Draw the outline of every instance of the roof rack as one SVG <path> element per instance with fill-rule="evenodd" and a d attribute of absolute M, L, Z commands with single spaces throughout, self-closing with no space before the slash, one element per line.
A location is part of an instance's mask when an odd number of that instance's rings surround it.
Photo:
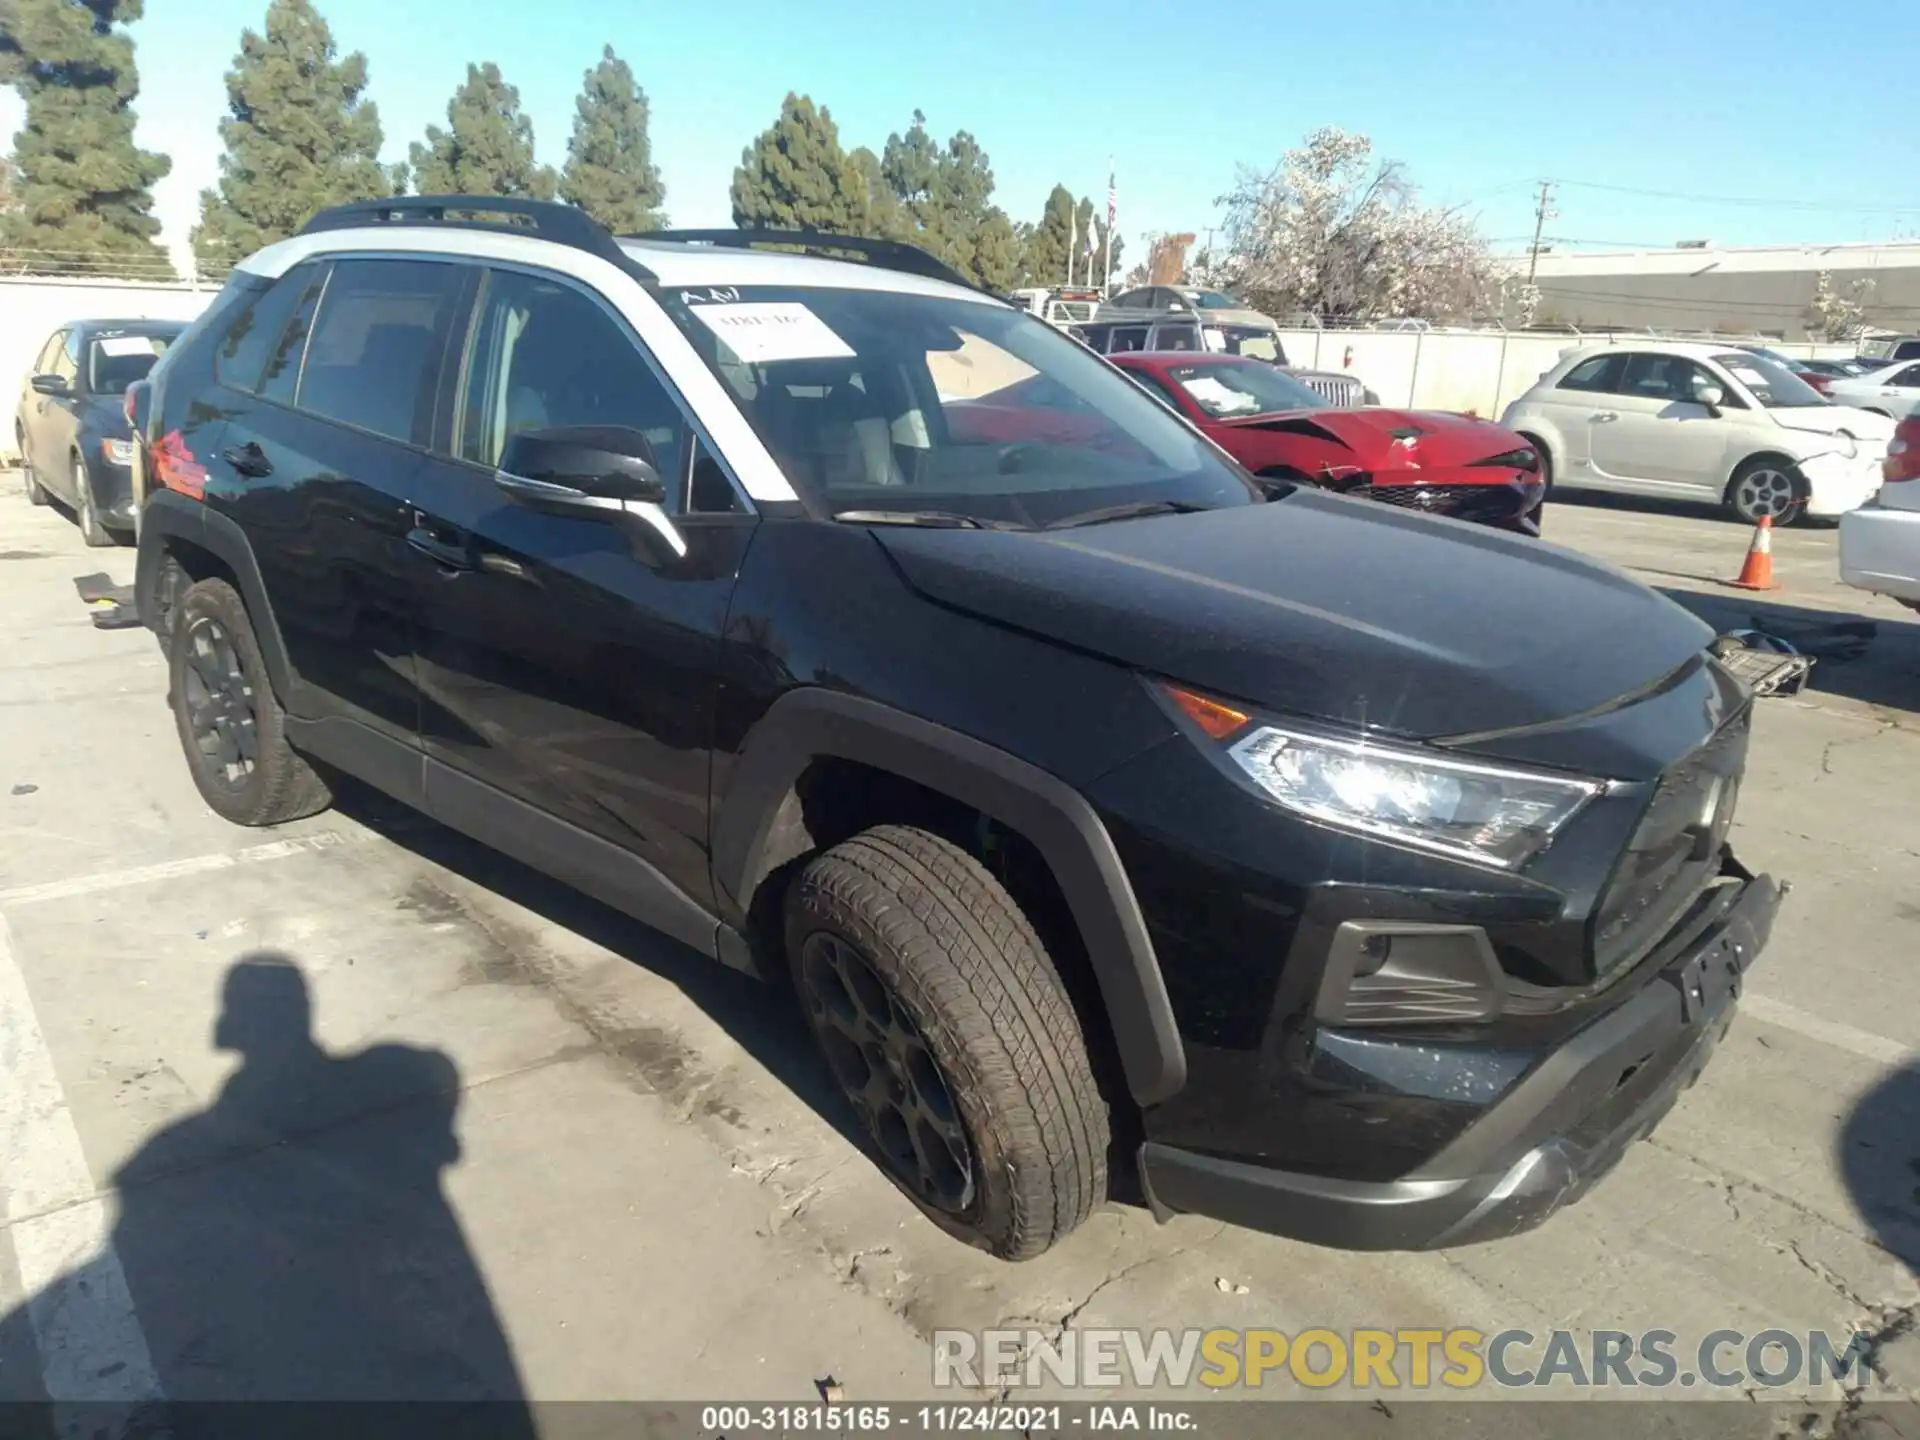
<path fill-rule="evenodd" d="M 422 225 L 524 234 L 590 253 L 649 279 L 653 278 L 620 247 L 611 234 L 583 211 L 567 204 L 525 199 L 467 195 L 399 196 L 356 202 L 317 211 L 301 229 L 300 234 L 355 228 Z"/>
<path fill-rule="evenodd" d="M 919 275 L 974 290 L 983 288 L 921 248 L 903 242 L 822 232 L 756 228 L 730 229 L 669 230 L 624 237 L 640 241 L 676 243 L 734 249 L 774 248 L 852 259 L 879 268 Z"/>

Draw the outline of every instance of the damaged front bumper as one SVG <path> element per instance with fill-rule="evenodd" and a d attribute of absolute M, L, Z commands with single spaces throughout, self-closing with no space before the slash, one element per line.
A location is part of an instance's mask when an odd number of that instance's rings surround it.
<path fill-rule="evenodd" d="M 1684 1090 L 1697 1079 L 1732 1019 L 1745 973 L 1767 940 L 1784 889 L 1767 876 L 1752 877 L 1735 868 L 1705 894 L 1655 957 L 1634 996 L 1569 1037 L 1433 1159 L 1402 1179 L 1366 1183 L 1290 1173 L 1147 1142 L 1139 1151 L 1143 1183 L 1154 1214 L 1193 1213 L 1344 1250 L 1412 1250 L 1442 1248 L 1495 1239 L 1529 1229 L 1581 1195 L 1611 1169 L 1631 1143 L 1649 1134 Z"/>

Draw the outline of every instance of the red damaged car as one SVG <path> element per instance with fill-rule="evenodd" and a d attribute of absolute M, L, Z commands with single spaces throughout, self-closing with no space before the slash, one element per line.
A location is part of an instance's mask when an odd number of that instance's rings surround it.
<path fill-rule="evenodd" d="M 1242 356 L 1184 352 L 1125 352 L 1108 358 L 1255 474 L 1304 481 L 1340 491 L 1360 491 L 1383 502 L 1538 536 L 1545 488 L 1536 453 L 1521 436 L 1487 421 L 1447 412 L 1407 411 L 1383 407 L 1340 408 L 1269 363 Z"/>

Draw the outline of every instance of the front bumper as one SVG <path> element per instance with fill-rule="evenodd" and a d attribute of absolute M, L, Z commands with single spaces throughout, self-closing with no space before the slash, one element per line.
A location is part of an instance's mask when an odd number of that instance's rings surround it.
<path fill-rule="evenodd" d="M 1897 510 L 1872 506 L 1844 515 L 1839 528 L 1839 559 L 1841 579 L 1852 587 L 1913 603 L 1920 602 L 1920 510 Z"/>
<path fill-rule="evenodd" d="M 1495 1239 L 1529 1229 L 1581 1195 L 1612 1168 L 1630 1144 L 1648 1134 L 1699 1075 L 1730 1024 L 1745 972 L 1767 941 L 1783 890 L 1769 877 L 1741 874 L 1710 890 L 1650 967 L 1632 998 L 1569 1037 L 1431 1160 L 1403 1178 L 1375 1183 L 1289 1173 L 1149 1142 L 1140 1147 L 1140 1170 L 1149 1203 L 1158 1218 L 1191 1212 L 1333 1248 L 1374 1250 L 1428 1250 Z"/>
<path fill-rule="evenodd" d="M 1830 452 L 1801 462 L 1798 467 L 1808 483 L 1807 514 L 1818 517 L 1833 517 L 1846 514 L 1867 503 L 1880 488 L 1885 447 L 1884 442 L 1861 446 L 1853 457 L 1846 457 L 1837 452 Z"/>

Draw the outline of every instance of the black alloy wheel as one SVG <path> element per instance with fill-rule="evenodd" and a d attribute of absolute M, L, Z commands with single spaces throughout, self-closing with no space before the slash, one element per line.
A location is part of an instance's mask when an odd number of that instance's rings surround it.
<path fill-rule="evenodd" d="M 206 761 L 209 773 L 235 788 L 245 785 L 259 760 L 255 695 L 230 634 L 216 617 L 196 616 L 177 642 L 184 646 L 183 698 L 192 742 Z"/>

